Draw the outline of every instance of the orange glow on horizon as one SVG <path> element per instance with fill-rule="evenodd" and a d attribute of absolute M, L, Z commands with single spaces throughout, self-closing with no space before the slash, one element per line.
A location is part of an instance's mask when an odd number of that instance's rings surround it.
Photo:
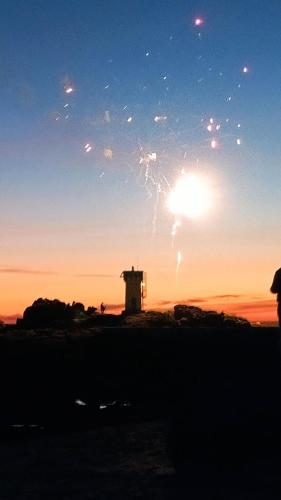
<path fill-rule="evenodd" d="M 168 254 L 167 249 L 171 248 L 171 235 L 161 242 L 151 256 L 148 247 L 146 260 L 139 267 L 148 273 L 148 295 L 143 306 L 145 310 L 156 310 L 173 309 L 173 304 L 180 303 L 197 305 L 203 309 L 220 311 L 244 317 L 251 321 L 277 321 L 276 304 L 276 297 L 269 292 L 275 266 L 270 265 L 262 258 L 256 257 L 253 265 L 247 253 L 243 257 L 237 256 L 235 266 L 231 265 L 226 250 L 223 255 L 215 255 L 204 241 L 208 241 L 208 233 L 203 241 L 193 238 L 195 229 L 188 224 L 191 246 L 181 246 L 184 258 L 177 276 L 175 250 Z M 110 258 L 111 246 L 106 254 L 93 256 L 91 252 L 81 255 L 71 255 L 70 258 L 54 255 L 43 264 L 39 260 L 26 268 L 11 262 L 6 268 L 1 267 L 0 315 L 4 320 L 7 316 L 13 319 L 14 315 L 21 315 L 26 307 L 39 297 L 61 300 L 68 303 L 75 301 L 82 302 L 86 307 L 91 306 L 99 307 L 102 301 L 107 305 L 107 312 L 118 313 L 123 310 L 125 291 L 123 282 L 119 274 L 128 267 L 128 261 L 131 265 L 135 262 L 129 255 L 116 253 L 114 263 Z M 235 252 L 235 241 L 231 248 Z M 79 266 L 76 262 L 83 262 Z"/>
<path fill-rule="evenodd" d="M 258 300 L 250 298 L 244 301 L 239 300 L 235 301 L 233 299 L 230 301 L 224 300 L 215 302 L 212 298 L 202 298 L 198 299 L 192 299 L 169 301 L 164 301 L 156 303 L 145 302 L 144 309 L 147 311 L 151 310 L 162 311 L 173 310 L 174 305 L 179 304 L 184 304 L 199 307 L 204 310 L 213 310 L 227 314 L 244 317 L 253 323 L 262 323 L 264 322 L 277 323 L 277 305 L 274 299 L 262 299 Z M 7 304 L 7 312 L 1 310 L 0 319 L 7 323 L 15 323 L 17 317 L 21 317 L 25 307 L 29 306 L 38 297 L 34 297 L 30 302 L 25 304 L 19 303 L 18 306 L 14 306 L 15 303 Z M 124 308 L 122 300 L 117 303 L 106 303 L 107 307 L 106 312 L 113 314 L 120 314 Z M 57 298 L 66 302 L 73 302 L 62 296 L 47 297 L 50 298 Z M 89 305 L 99 306 L 99 302 L 91 303 L 88 301 L 83 304 L 87 307 Z M 78 296 L 75 300 L 79 300 Z M 18 313 L 13 311 L 19 311 Z"/>

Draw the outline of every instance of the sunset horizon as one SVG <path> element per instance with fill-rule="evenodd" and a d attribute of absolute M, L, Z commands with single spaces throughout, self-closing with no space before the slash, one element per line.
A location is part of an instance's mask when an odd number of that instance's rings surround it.
<path fill-rule="evenodd" d="M 39 297 L 51 299 L 57 299 L 67 303 L 82 302 L 86 307 L 93 306 L 99 309 L 100 303 L 104 302 L 106 306 L 106 313 L 119 314 L 124 310 L 125 298 L 125 288 L 119 275 L 107 275 L 91 273 L 87 274 L 80 273 L 69 275 L 53 271 L 47 271 L 31 269 L 9 268 L 1 268 L 0 274 L 16 276 L 20 275 L 24 276 L 23 283 L 31 280 L 36 286 L 36 281 L 40 275 L 40 281 L 35 288 L 34 295 L 28 299 L 29 294 L 26 293 L 26 286 L 23 286 L 24 294 L 18 307 L 13 297 L 10 303 L 6 304 L 6 311 L 1 311 L 0 320 L 8 324 L 15 323 L 17 318 L 21 318 L 26 307 L 30 306 Z M 269 291 L 263 294 L 252 293 L 225 293 L 203 296 L 187 294 L 181 296 L 177 294 L 175 300 L 166 293 L 161 296 L 155 289 L 148 273 L 148 296 L 143 302 L 143 310 L 168 311 L 173 310 L 174 305 L 181 304 L 197 306 L 205 310 L 211 310 L 244 317 L 254 324 L 265 323 L 277 323 L 276 308 L 276 299 Z M 79 288 L 80 292 L 75 294 L 76 287 L 70 287 L 67 293 L 62 289 L 55 294 L 53 281 L 64 279 L 67 287 L 68 280 L 80 282 Z M 50 291 L 49 295 L 39 292 L 47 289 L 47 282 L 49 283 Z M 175 276 L 175 290 L 179 286 Z M 153 297 L 149 299 L 150 290 L 152 288 Z M 10 279 L 6 278 L 6 290 Z M 45 288 L 41 285 L 43 278 L 45 282 Z M 100 286 L 94 286 L 98 282 Z"/>

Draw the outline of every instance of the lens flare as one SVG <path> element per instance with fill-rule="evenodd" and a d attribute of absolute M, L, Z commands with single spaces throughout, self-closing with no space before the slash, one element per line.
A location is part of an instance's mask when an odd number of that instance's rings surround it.
<path fill-rule="evenodd" d="M 204 215 L 212 206 L 212 191 L 206 179 L 190 173 L 181 175 L 177 181 L 174 187 L 171 191 L 168 198 L 168 208 L 171 213 L 177 216 L 183 216 L 189 218 L 195 218 Z"/>

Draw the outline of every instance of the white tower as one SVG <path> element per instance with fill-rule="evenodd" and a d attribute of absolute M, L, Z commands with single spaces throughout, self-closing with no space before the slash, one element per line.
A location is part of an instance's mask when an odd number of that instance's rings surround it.
<path fill-rule="evenodd" d="M 134 314 L 142 312 L 142 299 L 145 295 L 144 293 L 145 289 L 144 276 L 144 271 L 135 271 L 134 266 L 131 271 L 123 271 L 121 275 L 126 283 L 125 300 L 125 314 Z"/>

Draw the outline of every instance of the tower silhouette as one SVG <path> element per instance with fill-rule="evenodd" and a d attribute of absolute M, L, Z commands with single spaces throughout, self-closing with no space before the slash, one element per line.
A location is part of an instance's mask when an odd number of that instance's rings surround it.
<path fill-rule="evenodd" d="M 143 292 L 144 282 L 144 271 L 135 271 L 134 267 L 133 265 L 131 271 L 123 271 L 121 275 L 124 280 L 126 285 L 125 296 L 125 314 L 134 314 L 142 312 L 142 299 L 144 296 Z"/>

